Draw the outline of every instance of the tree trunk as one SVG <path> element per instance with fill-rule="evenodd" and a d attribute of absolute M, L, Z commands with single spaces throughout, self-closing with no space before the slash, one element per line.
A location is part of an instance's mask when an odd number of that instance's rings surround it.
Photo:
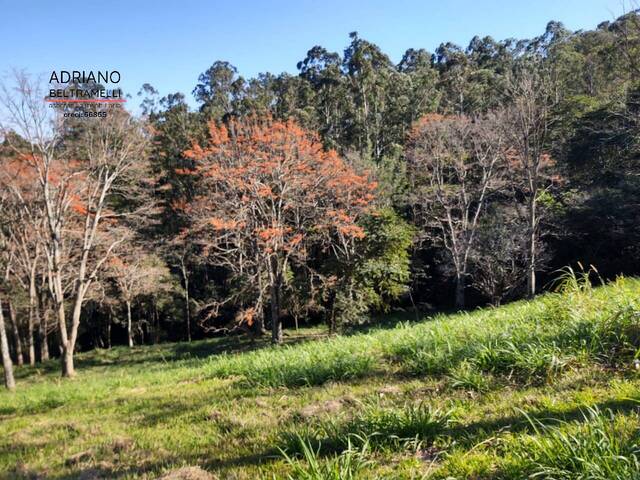
<path fill-rule="evenodd" d="M 45 308 L 39 323 L 40 352 L 40 357 L 42 362 L 48 361 L 50 357 L 49 353 L 48 342 L 48 325 L 49 309 Z"/>
<path fill-rule="evenodd" d="M 64 303 L 60 301 L 57 312 L 58 316 L 60 335 L 60 347 L 61 355 L 60 359 L 61 363 L 62 376 L 65 377 L 70 378 L 75 376 L 74 359 L 74 346 L 73 331 L 70 338 L 67 334 L 67 329 L 65 312 L 64 307 Z M 73 314 L 75 319 L 76 310 L 79 310 L 79 306 L 76 301 Z"/>
<path fill-rule="evenodd" d="M 131 302 L 127 301 L 126 303 L 127 311 L 127 323 L 128 343 L 129 347 L 133 347 L 134 346 L 133 342 L 132 327 L 131 303 Z"/>
<path fill-rule="evenodd" d="M 455 308 L 459 310 L 464 308 L 465 304 L 465 296 L 466 276 L 463 274 L 456 275 L 455 300 Z"/>
<path fill-rule="evenodd" d="M 63 338 L 62 373 L 63 377 L 75 377 L 74 358 L 74 353 L 75 347 L 82 309 L 82 305 L 86 284 L 80 281 L 77 290 L 73 309 L 71 331 L 68 339 Z M 60 306 L 63 310 L 63 305 Z M 66 331 L 66 324 L 65 326 L 65 333 Z"/>
<path fill-rule="evenodd" d="M 68 341 L 67 344 L 62 346 L 61 364 L 62 368 L 62 376 L 70 378 L 75 376 L 74 360 L 73 355 L 73 349 Z"/>
<path fill-rule="evenodd" d="M 29 284 L 29 304 L 27 340 L 28 342 L 28 350 L 29 364 L 33 366 L 36 362 L 34 335 L 34 325 L 36 318 L 36 303 L 37 299 L 36 294 L 36 286 L 35 282 L 36 278 L 36 274 L 35 269 L 36 265 L 34 261 L 34 265 L 30 273 Z"/>
<path fill-rule="evenodd" d="M 280 318 L 279 291 L 278 285 L 274 284 L 270 287 L 271 318 L 272 330 L 272 343 L 277 344 L 281 344 L 283 341 L 283 335 L 282 324 Z"/>
<path fill-rule="evenodd" d="M 160 323 L 159 314 L 156 302 L 154 298 L 153 303 L 154 327 L 154 343 L 157 344 L 160 342 Z"/>
<path fill-rule="evenodd" d="M 257 337 L 265 334 L 264 321 L 264 310 L 261 305 L 256 306 L 255 314 L 253 319 L 253 323 L 250 328 L 251 335 L 254 337 Z"/>
<path fill-rule="evenodd" d="M 14 343 L 14 347 L 16 359 L 16 364 L 21 367 L 24 363 L 20 333 L 17 321 L 16 312 L 10 299 L 8 303 L 9 317 L 13 332 Z"/>
<path fill-rule="evenodd" d="M 110 349 L 112 348 L 111 333 L 112 322 L 111 315 L 108 316 L 107 331 L 107 348 Z"/>
<path fill-rule="evenodd" d="M 536 209 L 537 205 L 536 198 L 537 192 L 534 192 L 530 201 L 529 210 L 529 247 L 527 281 L 527 294 L 530 299 L 535 295 L 536 289 L 536 274 L 535 270 L 537 259 L 536 229 L 537 215 Z"/>
<path fill-rule="evenodd" d="M 191 342 L 191 327 L 190 316 L 191 318 L 190 308 L 189 285 L 188 276 L 184 262 L 181 263 L 181 264 L 184 287 L 185 313 L 186 317 L 187 337 L 188 342 Z"/>
<path fill-rule="evenodd" d="M 4 372 L 4 379 L 5 385 L 8 390 L 15 390 L 15 382 L 13 372 L 13 366 L 9 351 L 9 347 L 5 328 L 4 315 L 2 309 L 2 304 L 0 301 L 0 355 L 1 353 Z"/>

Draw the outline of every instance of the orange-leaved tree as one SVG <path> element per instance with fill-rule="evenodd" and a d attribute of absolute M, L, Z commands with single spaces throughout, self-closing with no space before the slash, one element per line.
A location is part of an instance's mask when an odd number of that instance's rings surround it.
<path fill-rule="evenodd" d="M 373 202 L 376 186 L 365 172 L 358 172 L 331 150 L 324 150 L 317 136 L 303 129 L 293 121 L 277 121 L 269 117 L 249 117 L 242 119 L 234 119 L 224 126 L 210 122 L 208 143 L 204 145 L 195 144 L 183 154 L 194 161 L 195 168 L 178 172 L 199 177 L 200 191 L 186 208 L 193 221 L 193 226 L 188 233 L 201 242 L 202 251 L 208 261 L 229 271 L 238 285 L 243 299 L 251 298 L 247 311 L 255 312 L 268 303 L 270 307 L 273 343 L 282 342 L 281 306 L 286 274 L 291 268 L 309 268 L 308 255 L 311 247 L 327 255 L 347 255 L 351 248 L 353 241 L 364 236 L 364 231 L 356 222 Z M 251 322 L 252 315 L 243 315 L 244 319 Z"/>

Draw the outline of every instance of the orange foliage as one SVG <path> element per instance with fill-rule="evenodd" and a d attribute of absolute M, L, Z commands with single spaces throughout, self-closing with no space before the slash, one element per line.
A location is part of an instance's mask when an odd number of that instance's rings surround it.
<path fill-rule="evenodd" d="M 352 238 L 363 238 L 364 232 L 356 223 L 360 215 L 367 210 L 375 199 L 376 183 L 370 181 L 368 172 L 359 172 L 349 165 L 334 150 L 324 151 L 317 135 L 306 131 L 293 120 L 279 121 L 269 117 L 250 117 L 242 119 L 232 119 L 227 126 L 212 121 L 208 124 L 209 138 L 206 145 L 194 144 L 183 153 L 185 157 L 194 161 L 194 168 L 175 170 L 179 174 L 200 176 L 202 192 L 194 200 L 190 210 L 194 221 L 194 228 L 213 226 L 216 231 L 226 231 L 225 242 L 253 237 L 261 242 L 263 253 L 268 255 L 283 252 L 304 254 L 306 240 L 311 237 L 331 241 L 332 234 Z M 220 237 L 212 237 L 205 240 L 210 243 L 218 241 Z"/>

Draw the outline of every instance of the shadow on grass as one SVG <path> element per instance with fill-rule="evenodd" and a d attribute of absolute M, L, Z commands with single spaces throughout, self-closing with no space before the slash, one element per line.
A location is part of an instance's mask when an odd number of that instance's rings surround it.
<path fill-rule="evenodd" d="M 234 468 L 252 466 L 256 467 L 270 463 L 281 458 L 278 450 L 274 448 L 269 448 L 257 453 L 242 455 L 226 459 L 214 459 L 209 461 L 204 464 L 204 468 L 208 470 L 215 470 L 219 472 L 232 471 Z"/>
<path fill-rule="evenodd" d="M 523 413 L 523 412 L 495 419 L 478 421 L 468 424 L 454 424 L 443 429 L 434 435 L 425 435 L 421 440 L 429 444 L 440 438 L 445 438 L 464 448 L 470 449 L 482 442 L 490 439 L 502 433 L 533 433 L 532 421 L 535 425 L 556 425 L 561 422 L 576 422 L 581 423 L 588 419 L 587 408 L 595 408 L 601 411 L 611 410 L 615 414 L 624 414 L 640 411 L 640 399 L 633 399 L 629 398 L 609 400 L 592 404 L 587 404 L 564 410 L 556 410 L 550 409 Z M 346 444 L 346 437 L 357 432 L 348 432 L 344 431 L 344 442 L 336 442 L 334 437 L 321 440 L 323 447 L 319 449 L 319 454 L 324 457 L 338 453 L 341 449 L 340 445 Z M 286 449 L 288 444 L 280 442 L 279 447 Z M 404 448 L 401 441 L 396 448 Z M 278 450 L 270 454 L 277 456 Z M 303 440 L 305 434 L 301 433 Z"/>
<path fill-rule="evenodd" d="M 598 409 L 602 411 L 610 410 L 615 414 L 626 414 L 632 412 L 638 412 L 640 408 L 640 399 L 627 398 L 625 399 L 616 399 L 590 404 L 586 404 L 566 410 L 557 409 L 550 409 L 516 414 L 491 420 L 484 420 L 465 425 L 461 424 L 449 428 L 445 433 L 459 444 L 470 446 L 504 432 L 517 433 L 531 433 L 533 429 L 531 422 L 536 424 L 551 425 L 563 422 L 581 422 L 585 420 L 585 413 L 589 407 Z"/>
<path fill-rule="evenodd" d="M 351 335 L 367 333 L 371 333 L 380 330 L 388 330 L 396 328 L 400 324 L 408 323 L 413 325 L 431 320 L 436 314 L 457 313 L 454 311 L 449 312 L 442 310 L 419 310 L 408 309 L 404 310 L 397 310 L 387 314 L 372 317 L 370 322 L 366 323 L 350 325 L 345 328 L 341 333 L 344 335 Z"/>
<path fill-rule="evenodd" d="M 152 462 L 127 466 L 123 467 L 122 465 L 116 466 L 103 465 L 104 461 L 94 465 L 83 466 L 68 473 L 43 477 L 31 474 L 31 476 L 15 477 L 16 478 L 22 478 L 31 480 L 35 478 L 44 478 L 52 480 L 93 480 L 120 479 L 136 477 L 140 475 L 152 475 L 144 478 L 159 478 L 163 475 L 163 471 L 172 469 L 171 465 L 176 464 L 176 469 L 179 468 L 180 462 L 176 460 L 166 460 L 164 461 Z"/>
<path fill-rule="evenodd" d="M 129 422 L 141 427 L 156 427 L 160 425 L 169 423 L 178 418 L 188 416 L 211 404 L 208 399 L 204 398 L 197 402 L 191 401 L 169 400 L 163 400 L 159 399 L 151 400 L 147 399 L 136 402 L 129 402 L 124 406 L 122 414 L 124 420 L 129 419 Z M 205 421 L 204 413 L 202 420 Z"/>
<path fill-rule="evenodd" d="M 243 353 L 272 346 L 269 335 L 254 337 L 246 335 L 237 335 L 189 342 L 184 342 L 137 346 L 131 348 L 120 346 L 109 349 L 98 349 L 87 352 L 79 353 L 75 358 L 75 365 L 77 373 L 81 375 L 83 369 L 107 367 L 125 368 L 139 365 L 205 359 L 211 356 L 222 354 Z M 60 359 L 53 359 L 33 366 L 28 365 L 15 367 L 15 379 L 24 380 L 38 375 L 53 376 L 60 375 L 61 369 Z M 316 339 L 325 338 L 326 334 L 315 331 L 307 332 L 303 329 L 299 332 L 286 332 L 284 343 L 290 345 Z"/>
<path fill-rule="evenodd" d="M 79 452 L 71 454 L 58 439 L 33 445 L 16 442 L 0 447 L 0 453 L 7 468 L 0 471 L 0 479 L 24 480 L 44 479 L 69 480 L 73 479 L 92 480 L 100 480 L 138 477 L 140 475 L 151 475 L 144 478 L 158 478 L 163 472 L 179 468 L 187 461 L 197 465 L 197 458 L 191 455 L 179 457 L 168 452 L 158 452 L 144 449 L 118 450 L 105 446 L 98 446 Z M 37 459 L 41 449 L 50 449 L 53 447 L 59 450 L 59 460 L 65 467 L 50 465 L 38 469 L 29 467 L 30 458 Z M 13 454 L 14 461 L 6 461 L 6 454 Z M 51 473 L 49 469 L 55 469 L 57 473 Z"/>

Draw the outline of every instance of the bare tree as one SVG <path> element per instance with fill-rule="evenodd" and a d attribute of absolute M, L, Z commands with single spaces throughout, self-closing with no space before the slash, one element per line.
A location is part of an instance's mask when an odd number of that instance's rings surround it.
<path fill-rule="evenodd" d="M 50 356 L 49 351 L 49 335 L 52 330 L 55 330 L 55 324 L 52 325 L 49 321 L 51 310 L 51 303 L 49 293 L 49 285 L 47 279 L 46 265 L 41 265 L 40 278 L 40 284 L 38 290 L 39 295 L 38 300 L 39 317 L 38 332 L 40 347 L 40 358 L 42 362 L 49 360 Z"/>
<path fill-rule="evenodd" d="M 640 4 L 636 1 L 631 1 L 629 6 L 631 11 L 624 13 L 615 23 L 621 38 L 620 51 L 624 57 L 627 63 L 629 75 L 631 80 L 640 76 Z"/>
<path fill-rule="evenodd" d="M 14 88 L 2 85 L 0 99 L 9 119 L 0 125 L 4 138 L 11 138 L 10 132 L 16 132 L 27 144 L 12 144 L 18 156 L 32 171 L 39 184 L 39 191 L 46 217 L 46 234 L 43 239 L 43 246 L 59 330 L 62 350 L 62 374 L 69 377 L 75 375 L 73 358 L 84 300 L 91 285 L 106 261 L 123 240 L 114 233 L 114 225 L 121 215 L 109 209 L 109 197 L 131 198 L 136 182 L 126 180 L 134 176 L 137 180 L 145 177 L 138 172 L 145 167 L 144 156 L 148 138 L 140 125 L 123 110 L 111 110 L 107 118 L 86 118 L 68 121 L 50 112 L 43 101 L 44 93 L 39 82 L 33 81 L 25 73 L 14 74 Z M 71 301 L 71 323 L 69 327 L 65 308 L 65 298 Z"/>
<path fill-rule="evenodd" d="M 40 286 L 38 282 L 38 273 L 43 257 L 40 239 L 43 232 L 43 218 L 42 212 L 34 212 L 32 208 L 36 202 L 32 199 L 26 200 L 18 196 L 14 202 L 7 202 L 4 209 L 5 219 L 5 228 L 8 235 L 8 241 L 14 245 L 14 259 L 12 271 L 14 280 L 28 296 L 27 334 L 26 335 L 28 356 L 30 365 L 34 365 L 36 361 L 35 340 L 35 329 L 40 322 L 38 300 L 38 290 Z M 0 180 L 0 186 L 6 186 Z"/>
<path fill-rule="evenodd" d="M 191 342 L 192 338 L 192 300 L 190 294 L 190 277 L 191 275 L 190 262 L 194 255 L 192 244 L 182 235 L 179 235 L 166 245 L 163 256 L 168 259 L 168 263 L 180 272 L 181 286 L 180 291 L 182 294 L 184 302 L 184 313 L 187 341 Z"/>
<path fill-rule="evenodd" d="M 129 347 L 133 347 L 133 331 L 132 304 L 138 297 L 151 294 L 162 289 L 166 290 L 170 288 L 170 273 L 166 265 L 157 257 L 153 255 L 145 254 L 142 248 L 130 248 L 125 252 L 112 258 L 109 263 L 109 272 L 125 305 L 127 314 L 127 323 L 128 343 Z"/>
<path fill-rule="evenodd" d="M 545 151 L 553 118 L 552 110 L 556 101 L 548 74 L 543 65 L 532 61 L 521 64 L 507 80 L 507 93 L 510 103 L 505 116 L 504 129 L 510 149 L 509 161 L 513 186 L 521 192 L 525 200 L 528 236 L 527 260 L 528 264 L 527 277 L 527 293 L 530 298 L 536 293 L 536 269 L 539 263 L 540 212 L 539 205 L 540 196 L 546 187 L 545 181 L 549 178 L 547 172 L 552 163 L 551 158 Z"/>
<path fill-rule="evenodd" d="M 456 284 L 455 306 L 463 309 L 465 301 L 465 288 L 469 270 L 470 255 L 477 240 L 476 233 L 487 199 L 501 184 L 505 146 L 503 135 L 498 127 L 502 121 L 501 113 L 492 113 L 475 119 L 458 116 L 429 115 L 420 120 L 414 127 L 410 135 L 408 154 L 408 170 L 413 188 L 412 201 L 416 220 L 426 228 L 426 236 L 434 235 L 444 246 L 449 253 L 454 268 Z"/>
<path fill-rule="evenodd" d="M 11 254 L 8 250 L 5 238 L 1 233 L 2 226 L 0 224 L 0 265 L 4 274 L 0 284 L 0 354 L 2 357 L 2 361 L 4 373 L 4 382 L 7 389 L 11 390 L 15 390 L 15 383 L 13 371 L 13 364 L 10 355 L 3 310 L 2 291 L 7 278 L 10 266 Z M 3 205 L 2 198 L 0 198 L 0 208 Z"/>
<path fill-rule="evenodd" d="M 503 300 L 512 296 L 525 282 L 527 267 L 526 259 L 527 245 L 527 230 L 522 218 L 515 209 L 502 206 L 498 206 L 492 209 L 481 224 L 478 233 L 478 241 L 472 254 L 473 287 L 488 297 L 494 306 L 500 305 Z"/>

